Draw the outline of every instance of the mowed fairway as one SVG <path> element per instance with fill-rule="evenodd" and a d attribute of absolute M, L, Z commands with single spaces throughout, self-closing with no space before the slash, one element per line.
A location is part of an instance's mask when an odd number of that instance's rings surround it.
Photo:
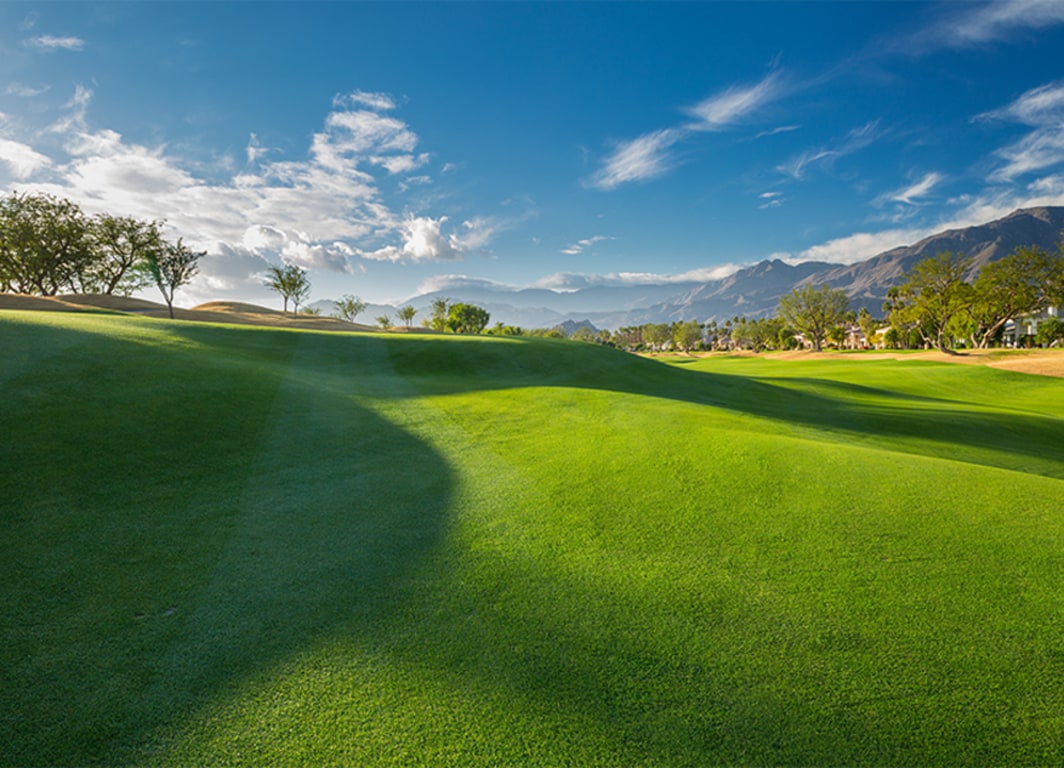
<path fill-rule="evenodd" d="M 550 340 L 347 334 L 206 325 L 101 314 L 2 313 L 0 321 L 0 760 L 4 765 L 155 765 L 698 766 L 720 764 L 891 765 L 1059 765 L 1064 763 L 1064 381 L 985 368 L 906 361 L 707 359 L 669 365 L 590 345 Z"/>

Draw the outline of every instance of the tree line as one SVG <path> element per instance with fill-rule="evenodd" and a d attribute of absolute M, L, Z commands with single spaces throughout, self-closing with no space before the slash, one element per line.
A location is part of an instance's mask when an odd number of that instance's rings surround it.
<path fill-rule="evenodd" d="M 1064 303 L 1064 242 L 1053 252 L 1034 246 L 1021 246 L 1002 259 L 987 264 L 969 281 L 972 260 L 946 251 L 922 260 L 901 276 L 888 291 L 881 318 L 875 318 L 866 307 L 854 312 L 846 292 L 827 285 L 800 285 L 781 298 L 775 316 L 751 319 L 738 316 L 722 322 L 677 321 L 624 327 L 612 332 L 580 328 L 570 338 L 613 346 L 630 351 L 761 351 L 795 349 L 804 343 L 819 352 L 827 343 L 836 347 L 879 344 L 893 349 L 934 348 L 950 353 L 958 347 L 987 347 L 1000 343 L 1007 323 L 1028 316 L 1035 316 Z M 1039 320 L 1036 333 L 1025 341 L 1046 346 L 1064 339 L 1064 322 L 1053 316 Z M 560 330 L 530 332 L 537 335 L 564 335 Z"/>
<path fill-rule="evenodd" d="M 196 273 L 198 260 L 206 253 L 187 248 L 181 239 L 170 241 L 161 234 L 163 222 L 100 214 L 88 217 L 74 202 L 46 194 L 12 194 L 0 201 L 0 292 L 52 296 L 62 292 L 128 295 L 154 284 L 161 291 L 172 318 L 175 290 L 189 282 Z"/>

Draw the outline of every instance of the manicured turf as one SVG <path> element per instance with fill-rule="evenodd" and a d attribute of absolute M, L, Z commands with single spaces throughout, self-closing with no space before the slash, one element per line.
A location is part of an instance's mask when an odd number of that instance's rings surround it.
<path fill-rule="evenodd" d="M 589 345 L 549 340 L 331 334 L 187 324 L 119 316 L 2 312 L 0 321 L 0 762 L 5 765 L 702 765 L 723 764 L 1055 765 L 1064 763 L 1064 387 L 1060 379 L 914 361 L 715 359 L 668 365 Z"/>

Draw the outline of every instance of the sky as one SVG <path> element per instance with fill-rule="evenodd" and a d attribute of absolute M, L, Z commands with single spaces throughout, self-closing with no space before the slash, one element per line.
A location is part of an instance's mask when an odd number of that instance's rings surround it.
<path fill-rule="evenodd" d="M 984 223 L 1023 206 L 1064 205 L 1064 1 L 1008 0 L 996 3 L 946 2 L 430 3 L 278 2 L 0 3 L 0 194 L 48 192 L 78 202 L 85 211 L 165 221 L 167 234 L 205 252 L 196 281 L 177 293 L 178 306 L 225 299 L 281 306 L 262 282 L 268 265 L 295 264 L 309 271 L 312 301 L 352 294 L 372 302 L 399 304 L 420 293 L 473 283 L 568 290 L 601 284 L 664 283 L 717 277 L 762 260 L 855 262 L 948 228 Z"/>

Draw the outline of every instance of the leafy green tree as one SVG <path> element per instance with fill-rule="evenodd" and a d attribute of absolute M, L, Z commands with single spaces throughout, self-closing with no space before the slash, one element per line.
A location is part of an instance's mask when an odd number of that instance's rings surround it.
<path fill-rule="evenodd" d="M 147 260 L 150 254 L 158 252 L 165 243 L 160 231 L 161 221 L 146 222 L 130 217 L 117 217 L 104 214 L 93 218 L 90 224 L 90 236 L 96 255 L 86 273 L 83 287 L 88 292 L 128 295 L 152 283 L 152 277 L 147 268 Z"/>
<path fill-rule="evenodd" d="M 392 326 L 392 321 L 389 315 L 385 314 L 377 317 L 375 321 L 379 327 L 383 330 L 389 330 Z"/>
<path fill-rule="evenodd" d="M 673 330 L 672 339 L 675 346 L 679 349 L 688 352 L 699 347 L 703 341 L 703 325 L 694 319 L 686 322 L 678 322 L 674 325 Z"/>
<path fill-rule="evenodd" d="M 1064 322 L 1057 317 L 1050 317 L 1039 321 L 1035 337 L 1035 342 L 1042 346 L 1050 346 L 1056 342 L 1064 340 Z"/>
<path fill-rule="evenodd" d="M 826 339 L 837 348 L 841 349 L 844 345 L 847 333 L 845 327 L 841 325 L 834 325 L 827 330 Z"/>
<path fill-rule="evenodd" d="M 458 303 L 449 306 L 446 328 L 454 333 L 473 334 L 478 334 L 482 332 L 490 320 L 490 314 L 484 309 L 476 305 L 465 303 Z"/>
<path fill-rule="evenodd" d="M 857 323 L 864 337 L 868 347 L 874 347 L 877 327 L 877 322 L 866 307 L 862 307 L 858 313 L 857 318 Z"/>
<path fill-rule="evenodd" d="M 402 320 L 407 328 L 411 327 L 414 319 L 417 314 L 417 309 L 411 305 L 407 305 L 397 310 L 397 314 L 400 320 Z"/>
<path fill-rule="evenodd" d="M 173 309 L 173 300 L 176 289 L 190 282 L 197 272 L 197 262 L 206 253 L 193 251 L 185 246 L 180 238 L 176 243 L 165 242 L 160 248 L 148 252 L 146 256 L 146 267 L 163 296 L 168 308 L 171 320 L 174 316 Z"/>
<path fill-rule="evenodd" d="M 358 296 L 345 294 L 338 300 L 334 302 L 336 306 L 335 316 L 348 322 L 354 322 L 356 317 L 364 311 L 367 307 L 368 303 L 361 300 Z"/>
<path fill-rule="evenodd" d="M 287 313 L 288 301 L 293 301 L 293 311 L 298 312 L 299 304 L 309 296 L 310 290 L 310 283 L 306 270 L 294 265 L 287 264 L 280 266 L 272 265 L 268 267 L 265 285 L 282 296 L 284 301 L 284 307 L 283 311 Z"/>
<path fill-rule="evenodd" d="M 670 326 L 664 323 L 649 323 L 642 326 L 642 337 L 645 345 L 654 351 L 663 351 L 672 339 L 672 332 Z"/>
<path fill-rule="evenodd" d="M 813 344 L 815 350 L 820 351 L 829 328 L 842 322 L 849 309 L 849 300 L 844 290 L 831 288 L 827 283 L 817 287 L 808 284 L 796 288 L 781 298 L 779 308 L 781 317 L 786 324 L 807 337 Z"/>
<path fill-rule="evenodd" d="M 437 298 L 432 301 L 431 308 L 430 327 L 434 330 L 441 332 L 446 331 L 449 314 L 449 299 L 445 298 Z"/>
<path fill-rule="evenodd" d="M 489 335 L 512 336 L 522 336 L 526 334 L 520 326 L 506 325 L 500 321 L 491 328 L 486 331 Z"/>
<path fill-rule="evenodd" d="M 46 194 L 13 194 L 0 201 L 0 285 L 5 291 L 52 296 L 64 289 L 76 291 L 89 271 L 94 259 L 89 221 L 75 203 Z"/>
<path fill-rule="evenodd" d="M 919 329 L 926 343 L 944 352 L 950 352 L 951 336 L 947 331 L 956 316 L 968 311 L 973 301 L 972 287 L 963 279 L 971 263 L 970 259 L 956 256 L 951 252 L 946 251 L 920 261 L 903 276 L 900 292 L 905 305 L 903 313 L 915 321 L 915 327 Z"/>
<path fill-rule="evenodd" d="M 977 326 L 978 346 L 986 348 L 1009 320 L 1023 314 L 1035 314 L 1058 302 L 1064 293 L 1064 243 L 1061 251 L 1055 254 L 1034 246 L 1020 247 L 1005 257 L 982 267 L 973 285 L 972 318 Z"/>

